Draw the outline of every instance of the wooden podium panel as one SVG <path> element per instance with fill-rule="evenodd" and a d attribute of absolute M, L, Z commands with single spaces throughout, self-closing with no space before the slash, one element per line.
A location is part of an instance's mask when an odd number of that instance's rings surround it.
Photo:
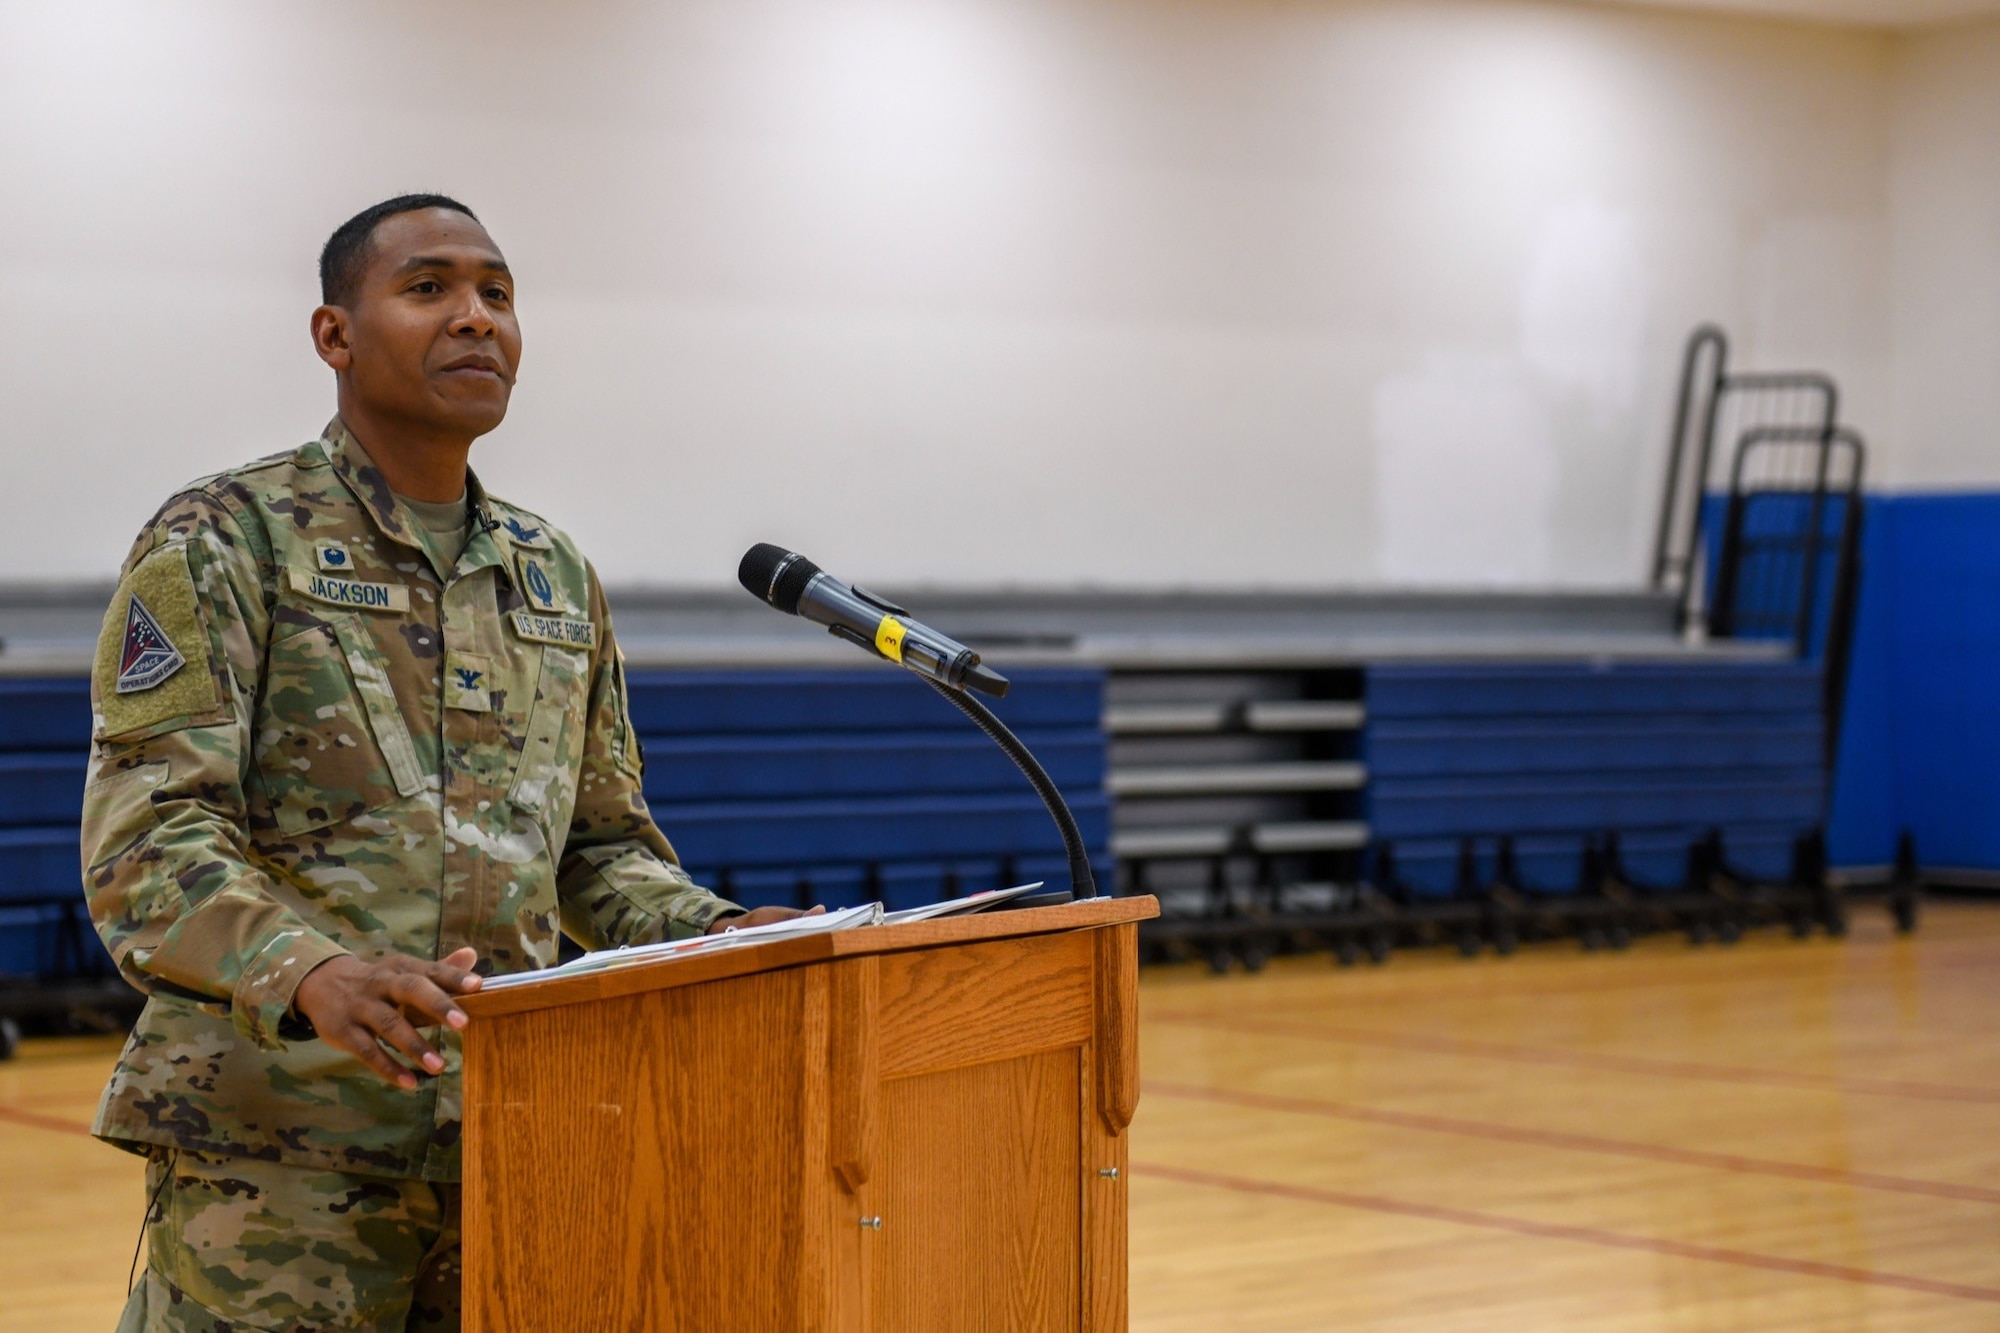
<path fill-rule="evenodd" d="M 469 996 L 466 1001 L 465 1326 L 483 1330 L 1122 1330 L 1125 1326 L 1125 1134 L 1137 1097 L 1135 1033 L 1136 921 L 1157 913 L 1152 898 L 1134 898 L 814 936 Z"/>

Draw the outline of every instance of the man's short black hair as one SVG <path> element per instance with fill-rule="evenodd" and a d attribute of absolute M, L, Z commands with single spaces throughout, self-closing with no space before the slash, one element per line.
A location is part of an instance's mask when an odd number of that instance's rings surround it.
<path fill-rule="evenodd" d="M 373 232 L 383 220 L 399 214 L 430 209 L 444 209 L 460 213 L 476 222 L 478 218 L 468 206 L 447 196 L 433 193 L 417 193 L 397 196 L 371 206 L 346 221 L 332 233 L 322 250 L 319 267 L 322 303 L 330 305 L 346 305 L 351 301 L 363 273 Z"/>

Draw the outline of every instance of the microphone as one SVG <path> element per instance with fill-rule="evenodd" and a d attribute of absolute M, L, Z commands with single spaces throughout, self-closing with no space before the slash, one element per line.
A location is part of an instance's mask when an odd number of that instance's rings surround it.
<path fill-rule="evenodd" d="M 1002 698 L 1010 688 L 1007 679 L 981 664 L 978 653 L 911 618 L 908 611 L 884 599 L 831 577 L 806 557 L 773 544 L 759 543 L 744 554 L 737 575 L 745 590 L 783 613 L 798 615 L 827 627 L 830 633 L 953 690 L 972 690 Z"/>

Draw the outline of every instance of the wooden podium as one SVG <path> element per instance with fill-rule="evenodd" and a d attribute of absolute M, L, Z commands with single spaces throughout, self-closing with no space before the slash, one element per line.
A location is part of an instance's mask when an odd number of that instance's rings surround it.
<path fill-rule="evenodd" d="M 1126 1328 L 1126 1131 L 1136 1104 L 1136 922 L 1158 914 L 1154 898 L 1137 897 L 817 935 L 496 991 L 465 998 L 464 1326 L 479 1333 L 855 1330 L 1084 1330 L 1099 1333 Z"/>

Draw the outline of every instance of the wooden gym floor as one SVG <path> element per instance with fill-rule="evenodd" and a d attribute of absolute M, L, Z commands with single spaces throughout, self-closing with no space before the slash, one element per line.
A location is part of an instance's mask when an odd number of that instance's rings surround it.
<path fill-rule="evenodd" d="M 1627 954 L 1587 956 L 1562 945 L 1468 963 L 1445 951 L 1399 954 L 1388 967 L 1338 971 L 1322 957 L 1283 960 L 1261 976 L 1216 978 L 1194 968 L 1147 971 L 1143 984 L 1143 1099 L 1132 1148 L 1132 1305 L 1135 1330 L 1814 1330 L 1972 1330 L 2000 1325 L 2000 908 L 1934 904 L 1916 938 L 1896 940 L 1879 908 L 1863 907 L 1847 943 L 1759 932 L 1731 950 L 1646 940 Z M 0 1079 L 0 1330 L 110 1330 L 120 1304 L 141 1204 L 138 1163 L 83 1133 L 115 1042 L 30 1041 Z"/>

